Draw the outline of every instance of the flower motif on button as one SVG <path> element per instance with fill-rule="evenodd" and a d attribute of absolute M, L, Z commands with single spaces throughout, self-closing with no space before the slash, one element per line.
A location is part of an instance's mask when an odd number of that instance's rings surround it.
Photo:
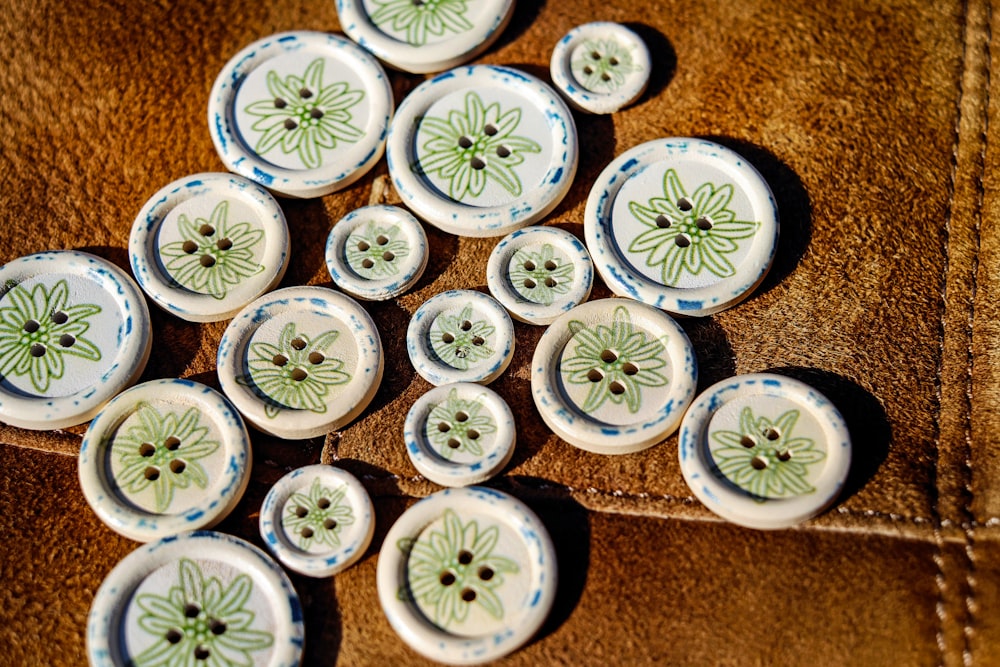
<path fill-rule="evenodd" d="M 399 273 L 399 263 L 394 260 L 408 257 L 410 250 L 406 238 L 400 238 L 400 229 L 397 225 L 379 226 L 370 221 L 363 230 L 351 235 L 346 242 L 346 254 L 349 265 L 363 277 L 370 279 L 395 275 Z"/>
<path fill-rule="evenodd" d="M 626 75 L 634 72 L 641 71 L 642 67 L 634 63 L 630 51 L 613 39 L 606 40 L 585 40 L 579 51 L 578 57 L 571 62 L 571 71 L 583 87 L 593 92 L 613 92 L 625 83 Z"/>
<path fill-rule="evenodd" d="M 569 291 L 574 270 L 571 262 L 560 262 L 555 259 L 553 245 L 545 243 L 539 252 L 531 252 L 526 249 L 519 250 L 511 260 L 509 275 L 513 286 L 521 296 L 533 302 L 545 305 L 552 305 L 557 295 L 565 294 Z"/>
<path fill-rule="evenodd" d="M 351 509 L 344 499 L 348 486 L 341 486 L 335 490 L 323 486 L 318 476 L 312 483 L 308 495 L 301 493 L 293 493 L 286 506 L 284 524 L 287 531 L 299 536 L 298 545 L 302 550 L 307 550 L 315 543 L 324 544 L 334 548 L 341 546 L 340 533 L 343 527 L 354 523 L 355 518 Z"/>
<path fill-rule="evenodd" d="M 459 398 L 456 389 L 452 389 L 445 403 L 436 405 L 431 411 L 427 419 L 426 432 L 427 437 L 437 448 L 438 453 L 448 460 L 457 452 L 462 451 L 474 456 L 481 456 L 484 452 L 478 440 L 483 435 L 493 433 L 497 430 L 494 420 L 488 414 L 479 414 L 484 405 L 478 400 L 466 400 Z"/>
<path fill-rule="evenodd" d="M 495 327 L 484 320 L 472 320 L 472 305 L 465 307 L 458 316 L 442 315 L 437 318 L 434 327 L 430 333 L 431 344 L 434 351 L 442 361 L 459 370 L 466 370 L 474 363 L 492 356 L 495 351 L 486 344 L 486 337 L 494 333 Z"/>
<path fill-rule="evenodd" d="M 393 31 L 406 32 L 406 42 L 415 46 L 425 45 L 429 35 L 441 36 L 447 31 L 458 33 L 473 29 L 474 25 L 464 16 L 467 12 L 467 0 L 372 0 L 377 8 L 370 16 L 371 22 L 385 30 L 388 24 Z"/>

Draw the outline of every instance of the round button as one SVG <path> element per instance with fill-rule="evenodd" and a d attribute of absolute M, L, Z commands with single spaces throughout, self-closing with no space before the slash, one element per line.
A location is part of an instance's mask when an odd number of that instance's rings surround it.
<path fill-rule="evenodd" d="M 288 259 L 288 231 L 284 215 L 274 198 L 263 188 L 237 175 L 205 173 L 177 180 L 158 191 L 145 205 L 134 222 L 129 246 L 132 269 L 141 287 L 159 307 L 188 321 L 205 322 L 229 319 L 246 304 L 277 285 L 286 270 Z"/>
<path fill-rule="evenodd" d="M 371 541 L 375 525 L 373 505 L 363 485 L 348 472 L 328 465 L 317 464 L 297 469 L 280 479 L 267 494 L 260 513 L 260 531 L 267 547 L 275 557 L 291 570 L 310 577 L 328 577 L 347 569 L 363 556 Z"/>
<path fill-rule="evenodd" d="M 693 397 L 697 381 L 696 359 L 690 341 L 682 329 L 665 313 L 644 304 L 622 299 L 602 299 L 578 306 L 553 322 L 539 340 L 533 357 L 531 383 L 533 399 L 544 421 L 558 436 L 581 449 L 602 454 L 623 454 L 643 450 L 662 441 L 675 430 Z"/>
<path fill-rule="evenodd" d="M 499 236 L 542 219 L 561 201 L 572 183 L 578 163 L 577 135 L 573 118 L 562 100 L 543 82 L 515 69 L 487 66 L 475 66 L 449 71 L 419 85 L 400 105 L 388 137 L 387 152 L 390 174 L 401 200 L 424 220 L 451 234 L 476 237 Z"/>
<path fill-rule="evenodd" d="M 700 316 L 716 313 L 742 301 L 763 279 L 772 264 L 778 237 L 778 214 L 771 191 L 759 173 L 738 154 L 718 144 L 702 140 L 675 138 L 650 141 L 626 152 L 604 169 L 591 191 L 585 211 L 585 237 L 598 271 L 612 291 L 681 315 Z"/>
<path fill-rule="evenodd" d="M 405 421 L 404 438 L 409 456 L 417 470 L 428 479 L 443 486 L 464 486 L 484 482 L 499 473 L 510 460 L 514 450 L 516 435 L 513 413 L 506 402 L 493 390 L 474 383 L 457 383 L 437 387 L 424 394 L 412 406 Z"/>
<path fill-rule="evenodd" d="M 377 584 L 380 602 L 392 627 L 412 648 L 429 659 L 449 664 L 478 664 L 499 658 L 519 648 L 535 634 L 549 613 L 555 597 L 557 569 L 553 544 L 543 524 L 529 508 L 508 494 L 480 487 L 441 490 L 412 506 L 397 521 L 386 536 L 378 561 Z"/>
<path fill-rule="evenodd" d="M 304 642 L 304 626 L 299 598 L 284 572 L 260 550 L 237 537 L 210 531 L 195 531 L 141 546 L 118 563 L 101 584 L 90 608 L 87 627 L 87 651 L 90 664 L 96 667 L 119 667 L 123 665 L 213 665 L 234 664 L 270 667 L 299 664 Z"/>
<path fill-rule="evenodd" d="M 371 55 L 351 41 L 337 35 L 301 31 L 276 34 L 248 45 L 229 61 L 218 76 L 211 91 L 208 115 L 210 132 L 218 154 L 227 168 L 283 196 L 303 198 L 318 197 L 348 186 L 369 170 L 381 157 L 393 106 L 391 87 L 380 65 Z"/>
<path fill-rule="evenodd" d="M 487 266 L 487 284 L 493 296 L 504 305 L 513 317 L 520 321 L 546 326 L 564 312 L 587 300 L 590 294 L 593 280 L 593 265 L 589 254 L 583 244 L 569 232 L 553 227 L 533 227 L 513 232 L 499 243 L 490 255 Z"/>
<path fill-rule="evenodd" d="M 698 397 L 685 417 L 680 431 L 679 452 L 682 475 L 695 496 L 712 511 L 725 519 L 751 528 L 772 529 L 793 526 L 817 515 L 835 501 L 850 469 L 851 445 L 848 430 L 839 412 L 824 396 L 804 383 L 783 376 L 768 374 L 751 374 L 729 379 L 715 384 Z"/>
<path fill-rule="evenodd" d="M 452 68 L 470 60 L 490 46 L 504 30 L 513 15 L 515 0 L 483 0 L 476 2 L 465 0 L 338 0 L 336 4 L 341 26 L 349 36 L 392 67 L 412 73 L 430 73 Z"/>
<path fill-rule="evenodd" d="M 421 305 L 410 320 L 407 333 L 407 351 L 413 367 L 425 380 L 437 386 L 457 382 L 472 382 L 487 384 L 499 377 L 510 363 L 515 345 L 513 324 L 505 309 L 491 296 L 470 290 L 452 290 L 434 296 Z"/>
<path fill-rule="evenodd" d="M 576 109 L 595 114 L 609 114 L 631 104 L 641 96 L 648 84 L 651 68 L 650 54 L 643 40 L 635 32 L 620 24 L 609 22 L 595 22 L 576 27 L 560 40 L 553 51 L 550 63 L 550 73 L 557 88 Z"/>
<path fill-rule="evenodd" d="M 396 206 L 375 205 L 363 207 L 351 212 L 334 225 L 328 238 L 326 249 L 326 264 L 334 283 L 347 293 L 364 300 L 387 300 L 402 294 L 414 285 L 422 275 L 428 260 L 428 247 L 426 235 L 418 221 L 408 212 Z"/>
<path fill-rule="evenodd" d="M 305 439 L 336 430 L 359 415 L 374 397 L 382 377 L 383 355 L 381 340 L 373 320 L 361 306 L 348 296 L 320 287 L 292 287 L 275 291 L 249 304 L 228 326 L 220 342 L 217 359 L 218 373 L 223 390 L 249 422 L 261 431 L 286 439 Z"/>
<path fill-rule="evenodd" d="M 0 267 L 0 421 L 25 429 L 46 430 L 78 425 L 91 419 L 107 401 L 137 380 L 145 367 L 152 346 L 149 313 L 139 288 L 121 269 L 98 257 L 75 251 L 53 251 L 21 257 Z"/>

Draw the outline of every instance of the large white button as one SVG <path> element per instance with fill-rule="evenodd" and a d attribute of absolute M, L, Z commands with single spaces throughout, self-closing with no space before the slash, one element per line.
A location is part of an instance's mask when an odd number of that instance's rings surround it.
<path fill-rule="evenodd" d="M 598 271 L 612 291 L 681 315 L 702 316 L 721 311 L 742 301 L 763 279 L 772 264 L 778 237 L 778 214 L 771 191 L 761 175 L 736 152 L 712 142 L 697 139 L 675 138 L 654 140 L 631 149 L 614 160 L 599 176 L 588 198 L 584 221 L 586 241 Z"/>
<path fill-rule="evenodd" d="M 537 632 L 551 609 L 555 597 L 557 569 L 553 545 L 544 525 L 528 507 L 508 494 L 480 487 L 443 490 L 416 503 L 398 519 L 386 536 L 378 561 L 377 582 L 380 602 L 392 627 L 414 650 L 431 659 L 448 664 L 478 664 L 499 658 L 521 647 Z"/>

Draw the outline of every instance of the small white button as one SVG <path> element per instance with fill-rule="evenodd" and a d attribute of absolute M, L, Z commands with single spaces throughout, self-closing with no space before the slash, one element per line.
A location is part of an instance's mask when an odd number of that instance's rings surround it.
<path fill-rule="evenodd" d="M 18 258 L 0 267 L 0 421 L 26 429 L 47 430 L 77 425 L 91 419 L 109 399 L 136 381 L 146 366 L 151 347 L 151 333 L 148 309 L 139 287 L 118 267 L 98 257 L 76 251 L 54 251 Z"/>
<path fill-rule="evenodd" d="M 513 232 L 499 243 L 490 255 L 487 266 L 487 284 L 493 296 L 505 306 L 512 316 L 520 321 L 542 325 L 550 324 L 558 316 L 589 298 L 593 280 L 593 263 L 583 243 L 570 233 L 554 227 L 533 227 Z"/>
<path fill-rule="evenodd" d="M 696 497 L 712 511 L 725 519 L 751 528 L 772 529 L 794 526 L 819 514 L 837 498 L 849 472 L 851 457 L 850 436 L 843 418 L 833 404 L 816 390 L 797 380 L 773 374 L 751 374 L 728 379 L 713 385 L 698 397 L 684 418 L 679 437 L 679 452 L 682 475 Z"/>
<path fill-rule="evenodd" d="M 210 94 L 208 115 L 210 132 L 218 154 L 227 168 L 283 196 L 303 198 L 318 197 L 348 186 L 369 170 L 381 157 L 393 106 L 391 87 L 380 65 L 371 55 L 351 41 L 337 35 L 302 31 L 276 34 L 248 45 L 231 59 L 217 77 Z"/>
<path fill-rule="evenodd" d="M 710 315 L 741 302 L 763 279 L 772 264 L 778 238 L 778 214 L 770 188 L 759 173 L 736 152 L 712 142 L 697 139 L 675 138 L 651 141 L 625 152 L 611 163 L 598 178 L 588 198 L 584 220 L 586 241 L 599 273 L 612 291 L 678 314 L 694 316 Z"/>
<path fill-rule="evenodd" d="M 412 648 L 427 658 L 449 664 L 478 664 L 505 656 L 526 643 L 540 628 L 555 599 L 557 570 L 553 546 L 545 526 L 527 506 L 505 493 L 480 487 L 443 490 L 416 503 L 399 518 L 385 538 L 378 562 L 377 583 L 380 603 L 393 629 Z"/>
<path fill-rule="evenodd" d="M 686 409 L 693 399 L 697 380 L 696 360 L 690 341 L 682 329 L 665 313 L 649 306 L 627 299 L 602 299 L 578 306 L 553 322 L 539 340 L 532 361 L 531 388 L 536 407 L 546 424 L 561 438 L 582 449 L 602 454 L 623 454 L 643 450 L 662 441 L 677 428 Z"/>
<path fill-rule="evenodd" d="M 322 287 L 290 287 L 270 293 L 248 305 L 227 327 L 220 342 L 217 359 L 218 374 L 223 390 L 249 422 L 261 431 L 286 439 L 306 439 L 335 430 L 357 417 L 372 400 L 381 380 L 383 369 L 382 344 L 374 322 L 365 310 L 350 297 Z"/>
<path fill-rule="evenodd" d="M 449 233 L 477 237 L 500 236 L 544 218 L 563 198 L 575 177 L 578 159 L 577 134 L 573 118 L 565 104 L 549 86 L 534 77 L 514 69 L 489 66 L 473 66 L 449 71 L 419 85 L 400 105 L 390 131 L 386 149 L 390 173 L 401 200 L 421 218 Z"/>
<path fill-rule="evenodd" d="M 218 665 L 231 664 L 277 667 L 300 664 L 304 640 L 304 626 L 300 601 L 290 581 L 278 565 L 256 547 L 236 537 L 211 531 L 196 531 L 144 545 L 121 560 L 103 581 L 91 605 L 87 626 L 87 655 L 93 667 L 121 667 L 125 665 Z"/>

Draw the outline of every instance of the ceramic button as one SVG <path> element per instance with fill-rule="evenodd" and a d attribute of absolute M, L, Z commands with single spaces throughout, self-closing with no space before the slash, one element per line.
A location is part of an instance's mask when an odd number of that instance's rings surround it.
<path fill-rule="evenodd" d="M 408 212 L 398 207 L 378 205 L 362 207 L 348 214 L 333 226 L 326 245 L 326 264 L 334 283 L 341 289 L 355 297 L 366 300 L 386 300 L 396 297 L 411 288 L 421 277 L 428 261 L 428 247 L 426 235 L 418 221 Z"/>
<path fill-rule="evenodd" d="M 529 508 L 508 494 L 480 487 L 441 490 L 412 506 L 397 521 L 386 536 L 378 561 L 377 584 L 380 602 L 392 627 L 414 650 L 430 659 L 449 664 L 477 664 L 500 658 L 525 644 L 539 629 L 552 607 L 556 590 L 556 561 L 552 542 L 543 524 Z"/>
<path fill-rule="evenodd" d="M 349 40 L 336 35 L 305 31 L 280 33 L 250 44 L 228 61 L 212 87 L 208 113 L 210 133 L 219 156 L 228 169 L 259 183 L 279 195 L 302 198 L 318 197 L 346 187 L 367 172 L 381 157 L 393 106 L 392 90 L 380 65 L 370 54 Z"/>
<path fill-rule="evenodd" d="M 609 114 L 629 105 L 639 98 L 645 90 L 650 77 L 651 59 L 646 45 L 638 35 L 623 25 L 610 22 L 595 22 L 576 27 L 560 40 L 553 52 L 550 64 L 550 73 L 557 88 L 576 109 L 595 114 Z"/>
<path fill-rule="evenodd" d="M 473 382 L 487 384 L 498 378 L 508 366 L 512 357 L 515 343 L 512 320 L 502 306 L 490 296 L 472 290 L 452 290 L 434 296 L 421 305 L 410 320 L 407 333 L 407 351 L 411 362 L 416 370 L 425 380 L 437 386 L 457 382 Z"/>
<path fill-rule="evenodd" d="M 533 324 L 547 325 L 564 312 L 587 300 L 590 294 L 593 280 L 593 264 L 585 247 L 573 234 L 554 227 L 533 227 L 513 232 L 499 243 L 490 255 L 487 266 L 487 284 L 493 296 L 504 305 L 515 319 Z"/>
<path fill-rule="evenodd" d="M 228 326 L 220 343 L 217 358 L 218 373 L 223 390 L 244 416 L 259 430 L 286 439 L 305 439 L 336 430 L 358 416 L 372 400 L 381 380 L 383 369 L 382 344 L 374 322 L 365 310 L 350 297 L 322 287 L 292 287 L 275 291 L 249 304 Z"/>
<path fill-rule="evenodd" d="M 631 300 L 604 299 L 583 304 L 566 313 L 553 322 L 539 340 L 533 357 L 531 383 L 533 399 L 545 423 L 561 438 L 582 449 L 601 454 L 623 454 L 643 450 L 662 441 L 677 428 L 686 409 L 693 399 L 697 378 L 695 355 L 688 337 L 672 318 L 657 309 Z"/>
<path fill-rule="evenodd" d="M 91 419 L 109 399 L 136 381 L 144 369 L 150 353 L 151 335 L 148 309 L 139 288 L 121 269 L 98 257 L 75 251 L 54 251 L 25 256 L 0 266 L 0 420 L 8 424 L 38 431 L 78 425 Z"/>
<path fill-rule="evenodd" d="M 778 238 L 778 214 L 771 191 L 759 173 L 738 154 L 718 144 L 702 140 L 675 138 L 654 140 L 631 149 L 612 162 L 597 179 L 588 199 L 584 219 L 586 241 L 598 271 L 612 291 L 681 315 L 702 316 L 718 312 L 741 302 L 763 279 L 772 264 Z"/>
<path fill-rule="evenodd" d="M 834 502 L 845 482 L 851 459 L 851 441 L 844 420 L 833 404 L 816 390 L 799 381 L 778 375 L 753 374 L 732 378 L 715 384 L 698 397 L 685 417 L 680 431 L 679 452 L 682 474 L 695 496 L 713 512 L 732 522 L 753 528 L 772 529 L 793 526 L 817 515 Z"/>
<path fill-rule="evenodd" d="M 424 220 L 451 234 L 476 237 L 501 236 L 543 218 L 561 201 L 572 183 L 578 160 L 577 136 L 573 118 L 562 100 L 543 82 L 515 69 L 487 66 L 474 66 L 449 71 L 419 85 L 400 105 L 388 137 L 387 154 L 390 174 L 401 200 Z"/>
<path fill-rule="evenodd" d="M 287 576 L 265 553 L 237 537 L 210 531 L 196 531 L 144 545 L 121 560 L 106 577 L 97 592 L 89 612 L 87 628 L 87 655 L 93 667 L 123 667 L 127 665 L 251 665 L 265 667 L 285 667 L 299 664 L 304 642 L 304 627 L 300 602 Z"/>

